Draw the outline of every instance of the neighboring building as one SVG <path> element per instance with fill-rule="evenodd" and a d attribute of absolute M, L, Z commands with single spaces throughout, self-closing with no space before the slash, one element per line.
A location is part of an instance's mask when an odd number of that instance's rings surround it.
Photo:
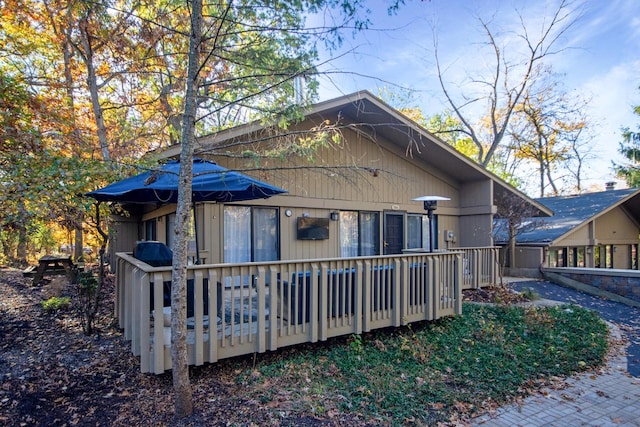
<path fill-rule="evenodd" d="M 338 144 L 330 144 L 314 153 L 311 162 L 300 155 L 287 160 L 261 159 L 258 164 L 251 156 L 236 156 L 253 148 L 245 144 L 235 151 L 223 147 L 234 147 L 238 142 L 254 141 L 255 151 L 279 138 L 273 130 L 255 122 L 199 139 L 195 151 L 196 156 L 206 158 L 228 168 L 237 170 L 287 190 L 288 194 L 251 202 L 228 204 L 203 203 L 197 206 L 197 240 L 202 263 L 247 262 L 399 254 L 407 250 L 430 247 L 429 236 L 433 236 L 435 249 L 442 250 L 460 247 L 493 247 L 492 225 L 496 209 L 494 201 L 498 193 L 511 192 L 536 207 L 542 215 L 549 215 L 549 211 L 434 136 L 420 126 L 367 92 L 360 92 L 315 105 L 302 123 L 292 127 L 291 131 L 304 131 L 321 127 L 326 123 L 337 124 L 341 137 Z M 125 226 L 114 242 L 114 251 L 130 251 L 137 239 L 158 240 L 171 244 L 175 205 L 136 207 L 120 225 Z M 434 221 L 430 224 L 422 203 L 411 200 L 422 195 L 442 196 L 451 199 L 438 204 Z M 157 154 L 162 158 L 177 158 L 181 147 L 173 146 Z M 321 236 L 304 235 L 300 228 L 312 222 Z"/>
<path fill-rule="evenodd" d="M 569 196 L 541 198 L 535 200 L 554 212 L 553 216 L 546 218 L 531 218 L 523 222 L 516 236 L 515 262 L 507 264 L 512 274 L 538 276 L 540 267 L 574 267 L 595 268 L 638 269 L 638 246 L 640 242 L 640 188 L 615 190 L 610 187 L 607 191 Z M 504 220 L 497 220 L 494 232 L 494 237 L 497 245 L 505 246 L 509 242 Z"/>

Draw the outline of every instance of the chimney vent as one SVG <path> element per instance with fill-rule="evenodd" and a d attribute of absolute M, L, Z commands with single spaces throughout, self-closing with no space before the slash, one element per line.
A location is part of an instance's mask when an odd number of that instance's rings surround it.
<path fill-rule="evenodd" d="M 606 191 L 610 191 L 615 189 L 616 182 L 614 181 L 610 181 L 605 183 L 605 189 Z"/>

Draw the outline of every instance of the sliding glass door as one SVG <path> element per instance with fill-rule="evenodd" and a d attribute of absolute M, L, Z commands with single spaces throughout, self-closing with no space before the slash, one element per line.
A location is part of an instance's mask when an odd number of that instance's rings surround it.
<path fill-rule="evenodd" d="M 231 263 L 269 261 L 278 260 L 280 256 L 279 246 L 278 213 L 277 208 L 271 208 L 240 206 L 224 206 L 224 263 Z"/>

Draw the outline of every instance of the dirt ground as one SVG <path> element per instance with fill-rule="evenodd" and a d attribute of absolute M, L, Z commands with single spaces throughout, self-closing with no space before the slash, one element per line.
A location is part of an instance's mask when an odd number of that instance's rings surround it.
<path fill-rule="evenodd" d="M 239 361 L 225 361 L 191 369 L 195 408 L 193 417 L 177 422 L 173 418 L 172 380 L 170 373 L 157 376 L 139 373 L 139 361 L 130 351 L 129 342 L 124 339 L 113 316 L 114 286 L 111 276 L 102 291 L 101 309 L 96 324 L 99 333 L 86 337 L 82 331 L 78 308 L 73 305 L 77 298 L 74 286 L 64 277 L 53 277 L 36 286 L 18 270 L 0 268 L 0 424 L 22 426 L 80 426 L 249 425 L 365 425 L 361 419 L 347 416 L 331 419 L 318 419 L 312 414 L 284 414 L 243 397 L 243 390 L 235 381 Z M 513 298 L 513 294 L 498 288 L 465 293 L 465 300 L 486 301 Z M 52 296 L 70 296 L 72 303 L 69 308 L 55 313 L 46 312 L 40 303 Z"/>
<path fill-rule="evenodd" d="M 70 296 L 73 304 L 75 293 L 74 287 L 63 277 L 56 277 L 39 286 L 32 286 L 32 280 L 23 278 L 21 271 L 4 269 L 0 273 L 0 425 L 49 426 L 80 425 L 84 426 L 183 425 L 251 425 L 280 424 L 254 402 L 245 401 L 224 363 L 193 369 L 192 379 L 196 416 L 176 424 L 173 419 L 172 382 L 170 373 L 159 376 L 139 373 L 139 360 L 133 356 L 112 315 L 114 286 L 111 277 L 102 293 L 103 301 L 96 325 L 99 333 L 88 337 L 83 334 L 77 307 L 72 307 L 57 313 L 46 313 L 40 303 L 52 296 Z"/>

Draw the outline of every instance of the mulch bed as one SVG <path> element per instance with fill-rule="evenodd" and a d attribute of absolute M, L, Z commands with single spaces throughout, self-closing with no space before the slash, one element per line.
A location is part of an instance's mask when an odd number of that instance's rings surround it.
<path fill-rule="evenodd" d="M 463 301 L 485 303 L 514 304 L 528 302 L 528 298 L 522 294 L 514 291 L 506 285 L 504 286 L 493 286 L 480 289 L 463 290 Z"/>
<path fill-rule="evenodd" d="M 130 351 L 130 343 L 124 339 L 113 315 L 114 290 L 113 277 L 109 276 L 102 292 L 101 310 L 96 321 L 97 333 L 86 337 L 82 331 L 78 307 L 73 305 L 77 299 L 75 287 L 63 276 L 44 281 L 41 285 L 33 286 L 31 278 L 24 278 L 20 270 L 0 268 L 0 424 L 31 426 L 81 426 L 242 425 L 364 425 L 361 419 L 341 415 L 336 419 L 320 419 L 312 414 L 284 414 L 243 397 L 243 388 L 236 383 L 239 361 L 224 361 L 191 369 L 191 380 L 194 396 L 194 416 L 178 422 L 173 418 L 172 378 L 170 372 L 162 375 L 140 374 L 139 361 Z M 468 301 L 491 302 L 496 300 L 513 301 L 517 295 L 505 288 L 498 287 L 465 292 L 464 299 Z M 71 296 L 72 306 L 63 311 L 50 313 L 44 311 L 40 302 L 54 296 Z M 250 356 L 244 364 L 251 366 Z"/>

